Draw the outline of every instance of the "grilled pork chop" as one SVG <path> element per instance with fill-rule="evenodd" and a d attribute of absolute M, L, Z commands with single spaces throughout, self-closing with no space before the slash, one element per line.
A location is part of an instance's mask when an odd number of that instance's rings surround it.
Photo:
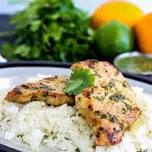
<path fill-rule="evenodd" d="M 65 84 L 68 80 L 68 78 L 64 76 L 60 77 L 54 76 L 56 77 L 51 77 L 45 78 L 35 83 L 29 83 L 23 84 L 14 88 L 12 91 L 8 92 L 7 97 L 6 95 L 5 100 L 13 102 L 24 103 L 26 103 L 32 101 L 43 101 L 49 104 L 57 106 L 61 105 L 66 103 L 72 105 L 74 104 L 74 97 L 66 95 L 63 90 L 65 86 Z"/>
<path fill-rule="evenodd" d="M 108 146 L 112 145 L 117 144 L 122 140 L 122 137 L 127 129 L 129 129 L 139 116 L 141 112 L 136 103 L 135 95 L 126 80 L 120 72 L 110 64 L 107 62 L 96 62 L 87 60 L 89 61 L 83 61 L 72 65 L 71 69 L 82 68 L 86 68 L 91 70 L 91 72 L 95 74 L 95 86 L 84 89 L 83 92 L 75 96 L 76 107 L 91 127 L 96 137 L 96 145 Z"/>
<path fill-rule="evenodd" d="M 95 82 L 93 87 L 84 88 L 83 92 L 75 96 L 75 100 L 76 106 L 79 111 L 84 117 L 85 119 L 91 127 L 93 131 L 96 136 L 96 145 L 108 146 L 116 144 L 120 142 L 126 130 L 129 129 L 139 116 L 141 112 L 136 103 L 135 95 L 126 80 L 120 72 L 110 64 L 107 62 L 96 62 L 87 60 L 89 61 L 83 61 L 72 65 L 71 69 L 82 68 L 86 68 L 90 70 L 95 76 Z M 51 78 L 46 78 L 35 83 L 30 83 L 24 84 L 20 86 L 15 87 L 12 91 L 9 92 L 5 98 L 7 101 L 11 101 L 20 103 L 24 103 L 36 100 L 43 101 L 49 104 L 58 106 L 67 103 L 73 105 L 74 103 L 74 96 L 69 96 L 64 93 L 64 89 L 65 85 L 68 80 L 68 77 L 49 77 Z"/>

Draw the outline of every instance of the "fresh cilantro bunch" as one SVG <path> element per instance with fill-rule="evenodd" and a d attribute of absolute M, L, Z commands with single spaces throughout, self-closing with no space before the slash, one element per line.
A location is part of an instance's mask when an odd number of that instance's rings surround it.
<path fill-rule="evenodd" d="M 14 32 L 15 44 L 4 44 L 2 53 L 2 55 L 10 60 L 22 59 L 23 60 L 47 60 L 70 61 L 75 61 L 82 60 L 88 58 L 92 58 L 94 54 L 91 50 L 91 46 L 93 37 L 93 31 L 90 25 L 88 15 L 74 6 L 71 0 L 35 0 L 23 11 L 18 13 L 13 17 L 12 22 L 16 27 L 15 34 Z"/>
<path fill-rule="evenodd" d="M 89 69 L 82 69 L 84 68 L 80 69 L 82 68 L 73 70 L 69 80 L 66 87 L 65 86 L 64 92 L 70 95 L 76 95 L 82 92 L 85 88 L 93 86 L 95 79 L 95 77 L 93 73 L 91 73 Z"/>

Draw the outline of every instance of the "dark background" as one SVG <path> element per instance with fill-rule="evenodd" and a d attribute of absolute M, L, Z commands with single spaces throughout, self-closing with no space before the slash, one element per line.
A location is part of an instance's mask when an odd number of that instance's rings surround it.
<path fill-rule="evenodd" d="M 2 43 L 3 43 L 7 40 L 12 41 L 12 38 L 8 36 L 2 36 L 1 34 L 5 33 L 3 32 L 8 32 L 9 35 L 9 31 L 11 31 L 15 28 L 10 24 L 10 20 L 11 16 L 7 15 L 0 15 L 0 51 L 1 51 L 1 47 Z"/>

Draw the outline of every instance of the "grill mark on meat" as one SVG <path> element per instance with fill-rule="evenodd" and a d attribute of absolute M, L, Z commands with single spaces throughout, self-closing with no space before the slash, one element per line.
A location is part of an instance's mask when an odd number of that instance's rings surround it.
<path fill-rule="evenodd" d="M 13 93 L 16 93 L 18 95 L 22 94 L 20 87 L 16 87 L 13 91 Z"/>

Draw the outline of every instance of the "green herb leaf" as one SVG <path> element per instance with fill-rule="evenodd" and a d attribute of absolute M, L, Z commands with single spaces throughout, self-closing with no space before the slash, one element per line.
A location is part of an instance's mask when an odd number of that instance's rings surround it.
<path fill-rule="evenodd" d="M 61 38 L 63 30 L 61 26 L 60 27 L 57 23 L 53 23 L 49 25 L 49 36 L 52 37 L 55 41 L 59 41 Z"/>
<path fill-rule="evenodd" d="M 80 68 L 82 69 L 77 69 L 73 70 L 72 75 L 71 73 L 70 79 L 67 84 L 67 85 L 64 90 L 65 92 L 66 93 L 70 95 L 76 95 L 82 92 L 85 88 L 93 86 L 95 79 L 95 77 L 93 73 L 90 73 L 92 72 L 88 69 L 86 69 Z"/>
<path fill-rule="evenodd" d="M 29 29 L 33 32 L 39 31 L 38 30 L 41 24 L 41 21 L 39 20 L 35 20 L 37 21 L 33 21 L 31 24 L 31 28 Z"/>
<path fill-rule="evenodd" d="M 72 0 L 32 0 L 26 9 L 17 13 L 16 15 L 12 17 L 12 21 L 11 23 L 15 25 L 14 35 L 14 39 L 13 44 L 10 43 L 6 45 L 2 46 L 2 52 L 3 56 L 10 60 L 18 59 L 29 60 L 49 60 L 66 61 L 64 62 L 70 61 L 74 62 L 82 60 L 89 58 L 96 58 L 95 53 L 92 48 L 94 30 L 91 28 L 89 16 L 81 10 L 75 7 Z"/>
<path fill-rule="evenodd" d="M 21 57 L 29 56 L 28 55 L 30 51 L 30 48 L 28 46 L 24 45 L 21 45 L 15 49 L 14 52 L 15 55 L 21 55 Z"/>

